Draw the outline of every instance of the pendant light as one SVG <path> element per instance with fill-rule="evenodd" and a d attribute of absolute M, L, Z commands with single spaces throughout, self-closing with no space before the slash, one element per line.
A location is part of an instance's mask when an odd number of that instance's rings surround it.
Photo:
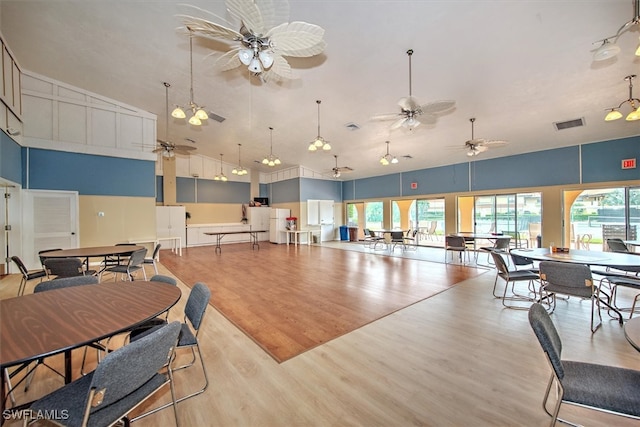
<path fill-rule="evenodd" d="M 277 165 L 280 165 L 281 163 L 280 159 L 276 156 L 273 155 L 273 128 L 269 126 L 270 132 L 270 154 L 267 156 L 262 160 L 262 164 L 267 165 L 270 167 L 273 167 Z"/>
<path fill-rule="evenodd" d="M 617 120 L 623 117 L 623 114 L 619 110 L 624 104 L 628 103 L 631 107 L 631 111 L 626 117 L 626 121 L 633 121 L 640 120 L 640 99 L 633 97 L 633 86 L 632 81 L 637 75 L 630 75 L 625 77 L 625 80 L 629 82 L 629 98 L 621 102 L 617 108 L 610 108 L 608 113 L 605 118 L 605 121 L 612 121 Z"/>
<path fill-rule="evenodd" d="M 248 171 L 242 167 L 241 162 L 241 157 L 240 152 L 241 148 L 241 144 L 238 144 L 239 150 L 238 148 L 239 153 L 238 158 L 239 158 L 238 165 L 236 168 L 235 166 L 231 173 L 235 175 L 242 176 L 248 174 Z"/>
<path fill-rule="evenodd" d="M 198 126 L 202 125 L 202 120 L 207 120 L 208 116 L 204 109 L 204 106 L 200 106 L 194 102 L 193 77 L 193 50 L 192 46 L 193 36 L 193 31 L 188 27 L 189 32 L 190 60 L 190 100 L 188 105 L 184 108 L 178 106 L 172 111 L 171 115 L 175 118 L 182 119 L 186 118 L 185 110 L 190 111 L 191 115 L 188 121 L 191 125 Z"/>
<path fill-rule="evenodd" d="M 395 164 L 399 163 L 397 157 L 393 156 L 390 155 L 389 150 L 389 141 L 386 141 L 387 148 L 386 149 L 386 154 L 381 157 L 380 160 L 381 165 L 385 166 L 390 164 Z"/>
<path fill-rule="evenodd" d="M 223 164 L 222 160 L 223 154 L 220 154 L 220 174 L 215 176 L 213 180 L 226 182 L 228 179 L 223 172 Z"/>
<path fill-rule="evenodd" d="M 321 148 L 324 151 L 328 151 L 332 148 L 329 142 L 325 140 L 321 137 L 320 132 L 320 108 L 321 100 L 317 100 L 316 103 L 317 103 L 318 125 L 318 133 L 316 139 L 309 144 L 308 151 L 314 152 Z"/>

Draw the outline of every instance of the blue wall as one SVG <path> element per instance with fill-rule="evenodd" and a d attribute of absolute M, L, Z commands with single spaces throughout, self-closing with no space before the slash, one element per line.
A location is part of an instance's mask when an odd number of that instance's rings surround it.
<path fill-rule="evenodd" d="M 0 130 L 0 177 L 22 185 L 22 148 L 3 132 Z"/>
<path fill-rule="evenodd" d="M 640 153 L 640 136 L 617 140 L 586 144 L 494 159 L 489 159 L 342 182 L 304 178 L 287 180 L 270 184 L 260 184 L 260 196 L 269 197 L 272 204 L 304 201 L 310 199 L 331 199 L 337 201 L 479 191 L 512 188 L 635 180 L 640 179 L 640 168 L 622 170 L 621 163 L 622 159 L 638 158 Z M 66 190 L 77 191 L 82 195 L 103 195 L 155 197 L 162 203 L 162 177 L 155 177 L 155 162 L 48 150 L 22 148 L 5 134 L 0 131 L 0 177 L 34 189 Z M 197 202 L 220 203 L 243 203 L 250 199 L 250 184 L 197 179 Z M 192 178 L 177 178 L 177 201 L 181 203 L 195 202 L 196 197 L 196 180 Z M 411 183 L 416 183 L 417 189 L 411 189 Z"/>
<path fill-rule="evenodd" d="M 57 151 L 38 149 L 25 149 L 26 155 L 29 189 L 59 190 L 78 191 L 80 195 L 99 195 L 145 197 L 155 197 L 155 162 Z"/>

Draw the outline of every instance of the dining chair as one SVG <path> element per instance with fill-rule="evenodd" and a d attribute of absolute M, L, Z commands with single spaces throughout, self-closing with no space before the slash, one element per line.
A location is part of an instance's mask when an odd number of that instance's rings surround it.
<path fill-rule="evenodd" d="M 127 280 L 134 281 L 134 274 L 139 271 L 142 271 L 145 281 L 147 278 L 146 273 L 143 267 L 145 258 L 147 253 L 147 248 L 142 248 L 132 252 L 125 265 L 117 265 L 104 269 L 100 273 L 100 279 L 106 271 L 114 274 L 114 281 L 117 280 L 118 273 L 123 276 L 123 280 Z"/>
<path fill-rule="evenodd" d="M 540 302 L 546 302 L 551 313 L 555 310 L 557 303 L 557 294 L 582 298 L 591 302 L 591 330 L 593 334 L 602 324 L 600 306 L 601 301 L 599 291 L 599 287 L 595 285 L 589 266 L 582 264 L 575 264 L 553 261 L 541 261 L 539 265 L 541 282 L 540 293 Z M 595 322 L 595 318 L 596 312 L 600 321 L 596 326 Z"/>
<path fill-rule="evenodd" d="M 184 319 L 182 323 L 178 340 L 176 347 L 176 352 L 186 349 L 191 351 L 191 361 L 183 365 L 177 366 L 172 366 L 172 371 L 176 371 L 194 366 L 196 359 L 196 352 L 201 367 L 204 380 L 204 385 L 200 388 L 192 392 L 181 397 L 176 397 L 174 402 L 178 403 L 202 393 L 207 389 L 209 383 L 205 365 L 200 348 L 198 338 L 199 332 L 202 325 L 203 319 L 211 297 L 211 292 L 208 286 L 201 282 L 197 282 L 192 288 L 186 303 L 184 311 Z M 166 403 L 145 412 L 132 419 L 132 422 L 168 407 L 172 404 Z M 131 334 L 130 338 L 130 342 L 136 342 L 148 334 L 153 332 L 155 328 L 138 334 Z"/>
<path fill-rule="evenodd" d="M 509 268 L 501 253 L 493 252 L 488 253 L 493 259 L 496 269 L 496 276 L 494 281 L 493 296 L 498 299 L 501 299 L 504 307 L 512 309 L 528 309 L 528 305 L 524 306 L 519 304 L 507 304 L 507 302 L 531 303 L 536 300 L 536 295 L 535 282 L 539 280 L 539 275 L 533 271 L 525 270 L 509 269 Z M 515 287 L 517 282 L 528 282 L 527 295 L 516 292 Z M 504 289 L 502 295 L 497 294 L 497 284 L 500 277 L 504 282 Z"/>
<path fill-rule="evenodd" d="M 466 255 L 468 263 L 470 263 L 470 259 L 468 249 L 464 237 L 458 236 L 449 235 L 445 237 L 445 265 L 448 259 L 448 254 L 451 253 L 452 258 L 454 253 L 458 253 L 461 263 L 464 264 L 464 258 Z"/>
<path fill-rule="evenodd" d="M 530 308 L 528 314 L 529 322 L 544 352 L 552 371 L 542 403 L 543 409 L 551 418 L 550 426 L 554 426 L 557 420 L 571 425 L 576 425 L 558 417 L 562 404 L 568 404 L 634 419 L 640 419 L 640 371 L 617 367 L 583 362 L 562 360 L 562 341 L 546 309 L 540 303 L 534 303 Z M 552 410 L 548 410 L 548 403 L 552 388 L 555 383 L 557 400 Z"/>
<path fill-rule="evenodd" d="M 501 254 L 506 254 L 509 252 L 510 246 L 511 237 L 501 237 L 495 239 L 493 246 L 489 247 L 481 247 L 480 250 L 486 252 L 487 252 L 487 263 L 492 264 L 490 254 L 493 252 Z"/>
<path fill-rule="evenodd" d="M 610 239 L 606 239 L 606 242 L 608 250 L 612 252 L 626 253 L 630 253 L 631 252 L 627 246 L 622 239 L 618 238 L 608 238 Z"/>
<path fill-rule="evenodd" d="M 145 265 L 149 264 L 153 265 L 154 271 L 156 275 L 158 274 L 157 261 L 159 253 L 161 246 L 158 242 L 155 246 L 151 257 L 145 257 L 143 263 Z"/>
<path fill-rule="evenodd" d="M 392 253 L 395 249 L 397 245 L 400 245 L 402 250 L 406 250 L 405 236 L 403 231 L 391 231 L 390 234 L 390 249 Z"/>
<path fill-rule="evenodd" d="M 384 245 L 385 241 L 383 237 L 378 235 L 373 231 L 369 229 L 364 229 L 365 235 L 365 241 L 368 242 L 369 248 L 371 248 L 375 250 L 378 244 L 380 244 Z"/>
<path fill-rule="evenodd" d="M 85 270 L 83 261 L 79 258 L 44 258 L 44 265 L 48 278 L 58 278 L 88 275 L 92 275 L 96 274 L 95 270 Z"/>
<path fill-rule="evenodd" d="M 22 296 L 25 290 L 27 282 L 31 280 L 39 279 L 42 281 L 43 278 L 47 277 L 47 274 L 44 268 L 40 270 L 33 270 L 29 271 L 21 259 L 17 256 L 12 256 L 11 259 L 18 268 L 22 276 L 17 295 Z"/>
<path fill-rule="evenodd" d="M 47 249 L 41 250 L 38 252 L 38 256 L 42 266 L 43 266 L 44 269 L 44 262 L 47 258 L 46 254 L 49 252 L 57 251 L 59 250 L 63 250 L 60 248 L 55 248 L 53 249 Z"/>
<path fill-rule="evenodd" d="M 94 371 L 35 401 L 29 408 L 33 413 L 64 414 L 65 419 L 55 420 L 67 426 L 110 426 L 122 421 L 129 426 L 128 413 L 169 384 L 171 402 L 166 406 L 173 406 L 175 423 L 179 425 L 171 363 L 181 327 L 180 322 L 176 321 L 155 330 L 151 333 L 110 353 L 99 363 Z"/>

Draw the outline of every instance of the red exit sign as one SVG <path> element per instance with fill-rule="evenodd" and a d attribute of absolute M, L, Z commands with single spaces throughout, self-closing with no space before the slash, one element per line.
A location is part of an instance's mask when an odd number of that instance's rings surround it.
<path fill-rule="evenodd" d="M 636 167 L 636 159 L 634 158 L 630 159 L 623 159 L 622 162 L 622 169 L 635 169 Z"/>

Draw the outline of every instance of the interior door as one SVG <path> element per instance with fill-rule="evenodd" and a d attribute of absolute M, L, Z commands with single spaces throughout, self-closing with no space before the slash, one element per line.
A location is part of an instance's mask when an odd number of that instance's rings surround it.
<path fill-rule="evenodd" d="M 23 210 L 24 214 L 23 235 L 23 247 L 22 258 L 28 268 L 32 269 L 40 267 L 38 255 L 39 250 L 57 248 L 66 249 L 79 247 L 78 193 L 69 191 L 25 190 L 23 196 Z"/>

